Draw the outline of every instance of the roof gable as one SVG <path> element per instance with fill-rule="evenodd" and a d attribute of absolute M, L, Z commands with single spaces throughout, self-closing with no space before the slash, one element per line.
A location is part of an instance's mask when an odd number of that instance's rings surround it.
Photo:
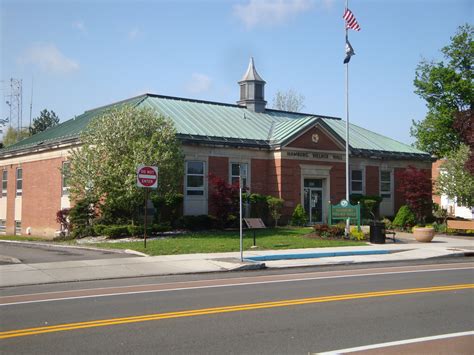
<path fill-rule="evenodd" d="M 293 148 L 312 149 L 320 150 L 337 151 L 344 151 L 344 145 L 339 142 L 337 138 L 333 136 L 328 132 L 317 124 L 317 125 L 304 132 L 289 143 L 285 146 Z"/>

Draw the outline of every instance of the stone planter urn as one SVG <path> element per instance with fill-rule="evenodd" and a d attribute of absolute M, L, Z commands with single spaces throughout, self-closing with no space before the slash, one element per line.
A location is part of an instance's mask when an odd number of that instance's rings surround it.
<path fill-rule="evenodd" d="M 434 238 L 435 232 L 435 231 L 433 227 L 417 227 L 413 228 L 413 234 L 417 242 L 430 242 Z"/>

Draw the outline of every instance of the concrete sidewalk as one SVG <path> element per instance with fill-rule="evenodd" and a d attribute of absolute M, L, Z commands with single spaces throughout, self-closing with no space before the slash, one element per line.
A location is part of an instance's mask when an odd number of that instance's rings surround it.
<path fill-rule="evenodd" d="M 321 248 L 284 250 L 253 250 L 244 252 L 244 261 L 240 261 L 240 253 L 236 252 L 227 253 L 178 255 L 134 257 L 114 259 L 68 261 L 44 263 L 0 265 L 0 287 L 79 281 L 148 276 L 230 271 L 269 268 L 282 268 L 308 266 L 397 261 L 403 261 L 462 255 L 474 252 L 474 238 L 461 238 L 437 235 L 432 243 L 416 243 L 410 234 L 397 233 L 397 244 L 389 241 L 385 244 L 371 244 L 366 246 L 356 247 Z M 264 257 L 265 261 L 253 261 L 246 258 Z"/>

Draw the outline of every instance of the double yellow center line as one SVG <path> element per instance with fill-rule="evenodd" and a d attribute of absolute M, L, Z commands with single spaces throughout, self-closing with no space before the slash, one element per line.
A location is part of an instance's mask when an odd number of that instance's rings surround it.
<path fill-rule="evenodd" d="M 0 332 L 0 339 L 5 339 L 17 337 L 72 330 L 98 327 L 158 320 L 196 316 L 243 311 L 300 305 L 318 303 L 339 301 L 379 297 L 424 293 L 461 290 L 474 288 L 474 284 L 456 284 L 458 285 L 441 286 L 383 291 L 338 295 L 278 301 L 248 304 L 191 310 L 175 312 L 162 313 L 128 317 L 107 319 L 74 323 L 61 324 L 53 326 L 48 326 Z"/>

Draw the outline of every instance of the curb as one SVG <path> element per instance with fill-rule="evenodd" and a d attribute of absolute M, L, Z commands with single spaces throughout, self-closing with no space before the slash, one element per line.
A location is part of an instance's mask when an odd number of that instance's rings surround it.
<path fill-rule="evenodd" d="M 0 255 L 0 262 L 10 264 L 20 264 L 21 262 L 22 261 L 18 259 L 13 257 L 8 256 Z"/>
<path fill-rule="evenodd" d="M 348 256 L 359 256 L 372 255 L 389 254 L 393 253 L 389 250 L 368 250 L 366 251 L 353 251 L 331 252 L 310 253 L 290 254 L 281 254 L 265 255 L 249 257 L 244 260 L 249 261 L 266 261 L 283 260 L 302 259 L 323 258 L 327 257 Z"/>
<path fill-rule="evenodd" d="M 122 254 L 127 254 L 145 257 L 148 257 L 149 255 L 136 251 L 128 249 L 111 249 L 91 247 L 80 246 L 66 245 L 61 245 L 45 243 L 38 242 L 24 241 L 4 240 L 0 239 L 0 243 L 6 243 L 23 245 L 40 246 L 51 248 L 60 248 L 85 250 L 89 250 L 105 252 L 111 253 Z"/>

